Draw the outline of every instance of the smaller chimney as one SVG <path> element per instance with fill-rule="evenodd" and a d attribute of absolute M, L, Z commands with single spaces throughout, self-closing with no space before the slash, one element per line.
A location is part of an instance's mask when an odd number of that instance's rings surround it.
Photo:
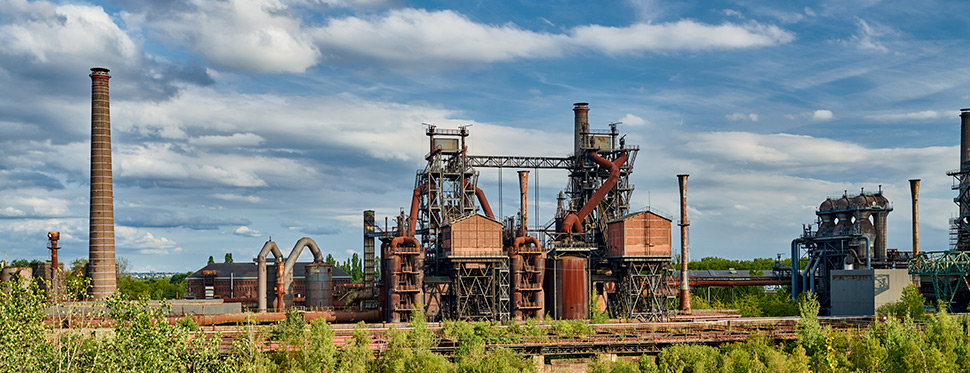
<path fill-rule="evenodd" d="M 970 108 L 961 109 L 961 156 L 960 161 L 961 159 L 960 171 L 965 172 L 970 171 L 970 164 L 967 163 L 970 161 Z"/>
<path fill-rule="evenodd" d="M 679 225 L 681 228 L 681 276 L 680 302 L 680 310 L 688 314 L 691 310 L 689 283 L 688 268 L 689 257 L 688 240 L 688 229 L 689 223 L 687 219 L 687 188 L 688 174 L 681 174 L 676 176 L 678 177 L 681 203 L 681 221 Z"/>
<path fill-rule="evenodd" d="M 528 212 L 527 205 L 528 183 L 529 171 L 524 170 L 518 172 L 520 188 L 520 209 L 521 235 L 523 236 L 527 235 L 528 227 Z"/>
<path fill-rule="evenodd" d="M 912 202 L 912 255 L 915 256 L 919 254 L 919 221 L 918 202 L 920 179 L 910 179 Z"/>
<path fill-rule="evenodd" d="M 574 103 L 574 156 L 578 157 L 583 155 L 579 153 L 585 144 L 585 139 L 589 131 L 588 116 L 589 107 L 587 103 L 584 102 Z"/>

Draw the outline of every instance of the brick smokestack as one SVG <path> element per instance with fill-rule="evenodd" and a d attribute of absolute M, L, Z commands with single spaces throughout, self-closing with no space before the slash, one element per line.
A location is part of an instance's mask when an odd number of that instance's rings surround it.
<path fill-rule="evenodd" d="M 109 69 L 96 67 L 91 69 L 92 88 L 91 147 L 90 212 L 89 267 L 92 281 L 90 295 L 95 299 L 101 299 L 113 293 L 116 287 L 115 239 L 114 234 L 111 144 L 110 128 Z"/>
<path fill-rule="evenodd" d="M 680 195 L 681 221 L 679 225 L 681 229 L 681 276 L 680 299 L 680 306 L 679 310 L 690 313 L 691 309 L 688 270 L 689 255 L 688 242 L 688 230 L 689 222 L 687 219 L 687 183 L 689 175 L 685 174 L 677 175 L 679 183 Z"/>
<path fill-rule="evenodd" d="M 919 219 L 918 202 L 920 179 L 910 179 L 912 208 L 912 255 L 915 256 L 919 254 Z"/>
<path fill-rule="evenodd" d="M 584 158 L 586 154 L 580 154 L 580 149 L 584 146 L 585 138 L 589 130 L 588 116 L 589 108 L 588 103 L 581 102 L 581 103 L 574 103 L 574 156 Z"/>

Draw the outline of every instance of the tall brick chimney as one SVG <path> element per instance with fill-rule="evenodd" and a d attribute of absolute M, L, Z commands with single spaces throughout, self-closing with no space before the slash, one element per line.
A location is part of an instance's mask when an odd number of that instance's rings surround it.
<path fill-rule="evenodd" d="M 91 69 L 92 88 L 91 135 L 90 215 L 89 268 L 92 281 L 89 293 L 95 299 L 101 299 L 113 293 L 116 287 L 115 239 L 114 232 L 111 143 L 110 128 L 109 69 L 96 67 Z"/>

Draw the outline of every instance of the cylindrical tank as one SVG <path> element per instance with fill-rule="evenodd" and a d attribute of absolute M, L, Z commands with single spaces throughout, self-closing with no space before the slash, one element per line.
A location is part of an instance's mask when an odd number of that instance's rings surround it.
<path fill-rule="evenodd" d="M 589 304 L 589 276 L 587 268 L 587 259 L 578 257 L 561 257 L 556 259 L 548 259 L 545 288 L 545 292 L 548 304 L 556 318 L 563 319 L 587 319 Z"/>
<path fill-rule="evenodd" d="M 576 257 L 564 257 L 559 259 L 562 286 L 562 306 L 561 310 L 562 318 L 567 319 L 588 319 L 589 297 L 589 280 L 587 268 L 587 259 Z"/>
<path fill-rule="evenodd" d="M 961 109 L 961 147 L 960 151 L 961 157 L 961 171 L 966 171 L 966 166 L 963 165 L 970 161 L 970 108 Z"/>
<path fill-rule="evenodd" d="M 513 255 L 510 260 L 511 264 L 511 270 L 513 278 L 512 281 L 512 285 L 513 289 L 517 289 L 521 286 L 522 276 L 522 268 L 523 260 L 521 255 Z"/>
<path fill-rule="evenodd" d="M 332 293 L 333 284 L 332 279 L 332 267 L 326 263 L 314 263 L 306 266 L 306 306 L 314 308 L 332 307 L 333 302 Z"/>

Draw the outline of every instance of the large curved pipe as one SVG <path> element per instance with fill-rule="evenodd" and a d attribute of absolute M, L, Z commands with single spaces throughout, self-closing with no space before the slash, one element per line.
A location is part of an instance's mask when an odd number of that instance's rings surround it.
<path fill-rule="evenodd" d="M 414 189 L 408 221 L 407 234 L 408 237 L 415 237 L 417 219 L 418 211 L 420 204 L 420 199 L 421 195 L 425 190 L 428 184 L 422 184 Z"/>
<path fill-rule="evenodd" d="M 483 190 L 475 186 L 475 193 L 480 205 L 481 205 L 483 211 L 487 217 L 494 220 L 495 217 L 491 209 Z M 467 188 L 469 184 L 469 179 L 464 179 L 464 187 Z"/>
<path fill-rule="evenodd" d="M 420 247 L 420 243 L 415 237 L 411 236 L 404 236 L 400 237 L 396 237 L 391 241 L 390 248 L 392 253 L 396 251 L 397 248 L 403 244 L 407 243 L 408 244 L 413 245 L 413 247 Z"/>
<path fill-rule="evenodd" d="M 616 184 L 619 180 L 621 168 L 628 158 L 628 154 L 623 154 L 612 163 L 594 152 L 590 152 L 590 158 L 602 167 L 610 170 L 610 175 L 600 188 L 596 191 L 592 197 L 582 208 L 578 213 L 568 215 L 564 218 L 561 231 L 568 234 L 575 233 L 583 233 L 582 221 L 586 218 Z"/>
<path fill-rule="evenodd" d="M 267 312 L 266 292 L 267 284 L 267 268 L 266 259 L 269 253 L 273 254 L 276 262 L 277 278 L 282 277 L 283 261 L 282 253 L 273 241 L 267 241 L 262 248 L 257 257 L 258 270 L 257 277 L 257 296 L 258 312 Z M 281 302 L 282 294 L 278 291 L 282 290 L 277 288 L 277 307 Z"/>
<path fill-rule="evenodd" d="M 539 241 L 536 237 L 526 236 L 521 236 L 515 238 L 513 242 L 513 247 L 517 253 L 522 245 L 526 243 L 531 243 L 537 247 L 537 248 L 542 249 Z"/>
<path fill-rule="evenodd" d="M 302 252 L 303 247 L 309 248 L 314 257 L 314 263 L 320 263 L 324 262 L 324 258 L 320 250 L 315 241 L 308 237 L 302 237 L 295 245 L 287 259 L 283 268 L 283 276 L 277 277 L 277 285 L 283 288 L 284 296 L 292 281 L 293 267 Z M 278 306 L 278 311 L 282 312 L 282 307 Z"/>

